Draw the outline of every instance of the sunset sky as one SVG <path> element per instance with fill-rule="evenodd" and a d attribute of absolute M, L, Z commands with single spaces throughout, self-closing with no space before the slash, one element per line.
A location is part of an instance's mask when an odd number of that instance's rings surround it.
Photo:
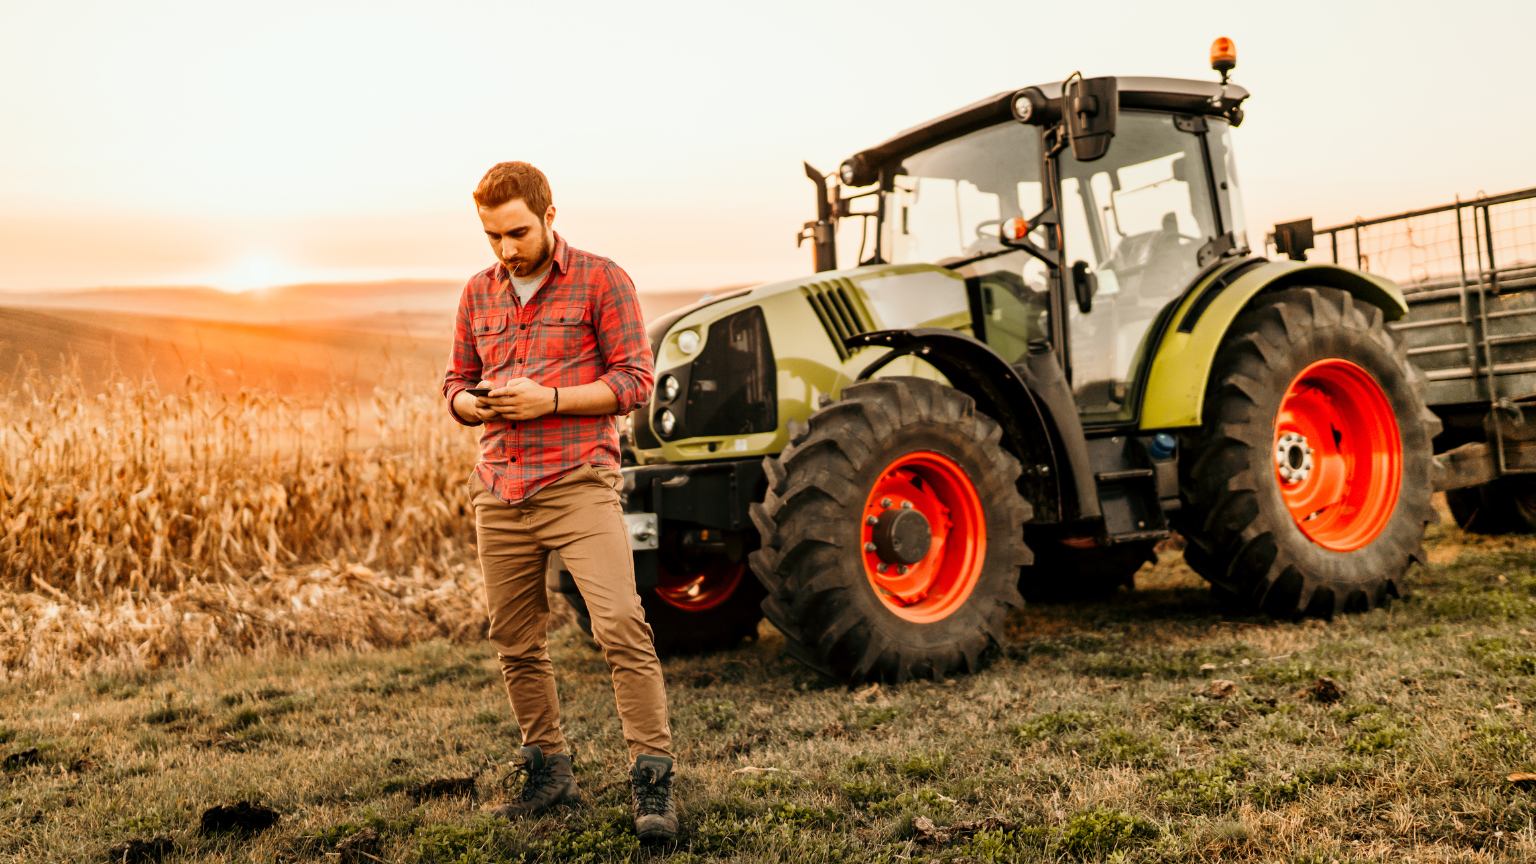
<path fill-rule="evenodd" d="M 786 3 L 322 2 L 0 2 L 0 292 L 104 285 L 205 284 L 232 290 L 278 283 L 407 277 L 461 279 L 490 262 L 468 194 L 486 166 L 503 159 L 531 160 L 551 176 L 561 231 L 577 245 L 616 258 L 645 290 L 699 288 L 788 277 L 810 269 L 809 250 L 794 248 L 793 236 L 813 206 L 801 159 L 832 171 L 843 156 L 918 122 L 995 92 L 1068 75 L 1145 74 L 1211 78 L 1206 49 L 1217 34 L 1235 38 L 1240 62 L 1233 79 L 1254 91 L 1237 143 L 1252 238 L 1276 221 L 1311 215 L 1324 223 L 1536 184 L 1536 114 L 1528 106 L 1536 75 L 1529 48 L 1536 4 L 1481 2 Z"/>

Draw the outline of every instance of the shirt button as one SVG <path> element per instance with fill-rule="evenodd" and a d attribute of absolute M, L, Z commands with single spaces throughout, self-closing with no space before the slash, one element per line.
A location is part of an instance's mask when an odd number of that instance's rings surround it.
<path fill-rule="evenodd" d="M 517 461 L 517 457 L 513 456 L 509 458 L 509 462 L 512 463 L 516 463 Z"/>
<path fill-rule="evenodd" d="M 524 330 L 526 330 L 528 326 L 526 323 L 522 323 L 524 324 L 520 324 L 519 329 Z"/>

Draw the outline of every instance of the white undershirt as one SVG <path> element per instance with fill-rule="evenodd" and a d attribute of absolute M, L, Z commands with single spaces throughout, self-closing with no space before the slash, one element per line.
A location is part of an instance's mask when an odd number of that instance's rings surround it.
<path fill-rule="evenodd" d="M 520 277 L 509 271 L 508 274 L 514 288 L 521 303 L 526 305 L 532 296 L 544 281 L 551 269 L 553 261 L 552 255 L 541 270 L 526 277 Z"/>

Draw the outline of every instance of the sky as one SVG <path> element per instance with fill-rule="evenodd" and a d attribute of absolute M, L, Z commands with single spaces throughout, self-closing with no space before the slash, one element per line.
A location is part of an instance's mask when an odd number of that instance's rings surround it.
<path fill-rule="evenodd" d="M 1322 224 L 1536 185 L 1536 112 L 1521 107 L 1536 82 L 1528 46 L 1536 3 L 1490 2 L 1014 2 L 434 2 L 60 2 L 0 1 L 0 292 L 99 286 L 199 284 L 234 290 L 297 282 L 409 278 L 461 280 L 492 262 L 469 195 L 483 171 L 497 161 L 521 158 L 551 177 L 559 231 L 576 245 L 617 260 L 644 290 L 701 289 L 791 277 L 811 270 L 810 247 L 796 249 L 793 237 L 814 206 L 802 159 L 830 172 L 846 156 L 914 124 L 1003 90 L 1084 73 L 1212 78 L 1207 48 L 1218 34 L 1235 39 L 1239 63 L 1233 79 L 1253 92 L 1235 140 L 1252 238 L 1277 221 L 1312 216 Z"/>

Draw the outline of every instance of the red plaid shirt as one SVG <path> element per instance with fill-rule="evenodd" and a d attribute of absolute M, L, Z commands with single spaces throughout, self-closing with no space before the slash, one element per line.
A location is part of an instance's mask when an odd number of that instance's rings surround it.
<path fill-rule="evenodd" d="M 611 260 L 573 248 L 556 232 L 550 274 L 524 306 L 500 263 L 473 276 L 464 288 L 458 308 L 453 349 L 442 387 L 451 415 L 462 424 L 473 426 L 451 410 L 454 396 L 484 379 L 498 386 L 520 376 L 542 385 L 565 388 L 603 380 L 619 401 L 614 416 L 550 414 L 532 420 L 512 421 L 500 418 L 485 422 L 476 474 L 499 499 L 516 504 L 584 463 L 617 468 L 621 463 L 616 419 L 649 399 L 653 380 L 653 362 L 635 290 L 629 276 Z"/>

